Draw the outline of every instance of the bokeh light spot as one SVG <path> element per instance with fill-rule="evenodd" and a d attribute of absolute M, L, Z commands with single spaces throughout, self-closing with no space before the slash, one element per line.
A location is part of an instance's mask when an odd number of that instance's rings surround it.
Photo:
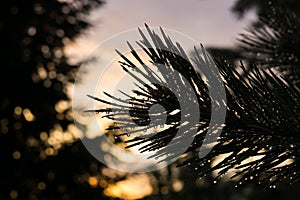
<path fill-rule="evenodd" d="M 21 158 L 21 153 L 18 151 L 14 151 L 12 155 L 15 160 L 17 160 Z"/>

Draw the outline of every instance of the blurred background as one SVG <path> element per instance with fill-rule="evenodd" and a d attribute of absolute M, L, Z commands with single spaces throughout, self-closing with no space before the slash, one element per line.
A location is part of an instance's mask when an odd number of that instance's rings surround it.
<path fill-rule="evenodd" d="M 211 181 L 215 174 L 203 179 L 196 179 L 194 174 L 184 167 L 178 168 L 175 163 L 163 169 L 149 173 L 131 174 L 111 169 L 105 166 L 89 154 L 80 140 L 77 128 L 74 123 L 72 108 L 72 91 L 78 67 L 97 45 L 116 34 L 142 26 L 146 23 L 151 26 L 161 26 L 184 33 L 211 50 L 238 57 L 236 37 L 251 24 L 255 24 L 259 16 L 264 16 L 268 1 L 232 0 L 193 0 L 179 1 L 111 0 L 13 0 L 2 2 L 0 23 L 1 39 L 1 80 L 0 117 L 0 199 L 64 199 L 125 199 L 129 200 L 140 199 L 251 199 L 296 199 L 298 192 L 296 186 L 291 186 L 284 189 L 265 190 L 254 183 L 236 188 L 234 181 L 226 179 L 217 183 Z M 284 3 L 296 12 L 300 10 L 295 0 L 271 0 L 275 4 Z M 115 134 L 107 132 L 108 136 Z"/>

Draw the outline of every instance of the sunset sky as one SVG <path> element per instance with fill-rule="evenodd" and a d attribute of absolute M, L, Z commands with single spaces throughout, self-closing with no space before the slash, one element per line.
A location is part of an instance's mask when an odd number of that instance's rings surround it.
<path fill-rule="evenodd" d="M 205 46 L 216 46 L 221 47 L 230 46 L 234 46 L 236 42 L 236 36 L 244 30 L 255 17 L 254 11 L 249 11 L 243 19 L 238 20 L 236 16 L 231 12 L 231 8 L 237 0 L 187 0 L 183 1 L 173 0 L 153 0 L 149 1 L 143 0 L 109 0 L 105 5 L 93 11 L 89 19 L 93 26 L 83 34 L 73 43 L 66 48 L 67 55 L 70 57 L 70 61 L 75 62 L 84 59 L 98 44 L 119 33 L 139 27 L 144 27 L 145 23 L 153 27 L 159 26 L 175 30 L 187 35 Z"/>

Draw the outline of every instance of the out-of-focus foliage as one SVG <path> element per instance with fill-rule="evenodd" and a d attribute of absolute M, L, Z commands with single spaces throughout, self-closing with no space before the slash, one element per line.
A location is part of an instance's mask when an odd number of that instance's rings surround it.
<path fill-rule="evenodd" d="M 73 40 L 84 30 L 88 28 L 87 15 L 92 10 L 104 4 L 102 0 L 13 0 L 2 2 L 0 8 L 0 39 L 1 49 L 0 53 L 1 59 L 0 86 L 1 90 L 0 107 L 0 161 L 1 165 L 0 178 L 0 199 L 80 199 L 92 197 L 95 192 L 101 197 L 101 191 L 92 189 L 87 183 L 88 178 L 98 166 L 85 150 L 79 142 L 72 143 L 78 139 L 73 123 L 70 100 L 70 95 L 67 88 L 71 86 L 74 80 L 77 66 L 68 65 L 63 49 L 68 42 Z M 78 186 L 83 188 L 77 190 Z"/>
<path fill-rule="evenodd" d="M 237 0 L 232 8 L 232 12 L 236 14 L 240 18 L 244 16 L 249 10 L 254 9 L 255 9 L 256 12 L 258 17 L 267 17 L 269 13 L 268 12 L 269 8 L 270 10 L 270 5 L 287 9 L 291 12 L 297 13 L 298 15 L 300 14 L 300 10 L 299 3 L 297 0 L 270 0 L 266 1 L 254 0 Z"/>

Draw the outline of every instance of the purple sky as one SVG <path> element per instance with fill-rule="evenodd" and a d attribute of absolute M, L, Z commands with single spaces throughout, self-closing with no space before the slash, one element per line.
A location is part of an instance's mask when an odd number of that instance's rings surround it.
<path fill-rule="evenodd" d="M 249 12 L 242 20 L 238 20 L 230 10 L 236 0 L 180 0 L 108 0 L 105 5 L 93 11 L 90 16 L 90 20 L 93 25 L 91 29 L 87 30 L 85 34 L 78 38 L 74 44 L 68 46 L 66 50 L 67 54 L 71 57 L 71 61 L 75 62 L 82 59 L 86 56 L 100 43 L 110 37 L 121 32 L 141 27 L 146 23 L 150 26 L 159 26 L 175 30 L 184 33 L 205 46 L 217 46 L 221 47 L 228 46 L 233 46 L 236 42 L 236 36 L 243 31 L 250 21 L 254 20 L 255 16 L 254 12 Z"/>

